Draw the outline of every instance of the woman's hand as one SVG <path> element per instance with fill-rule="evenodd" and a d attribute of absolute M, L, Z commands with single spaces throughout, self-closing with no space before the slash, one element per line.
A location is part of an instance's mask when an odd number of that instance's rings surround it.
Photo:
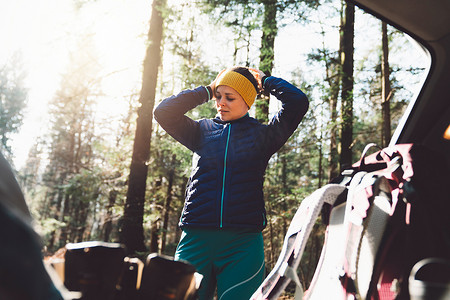
<path fill-rule="evenodd" d="M 253 68 L 249 68 L 249 70 L 253 75 L 257 81 L 258 83 L 258 87 L 261 92 L 263 91 L 263 84 L 262 79 L 265 75 L 265 73 L 258 69 Z"/>
<path fill-rule="evenodd" d="M 226 69 L 222 69 L 224 70 L 220 71 L 214 80 L 214 81 L 209 84 L 210 89 L 211 88 L 213 95 L 211 95 L 211 99 L 215 99 L 216 93 L 215 89 L 216 87 L 216 83 L 219 77 Z"/>

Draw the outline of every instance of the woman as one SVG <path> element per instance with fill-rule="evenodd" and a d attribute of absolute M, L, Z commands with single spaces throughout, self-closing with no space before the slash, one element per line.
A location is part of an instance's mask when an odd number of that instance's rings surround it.
<path fill-rule="evenodd" d="M 215 288 L 219 299 L 248 299 L 262 282 L 264 277 L 264 250 L 261 230 L 266 226 L 266 213 L 264 205 L 263 190 L 264 173 L 270 158 L 287 140 L 296 129 L 308 109 L 308 99 L 302 91 L 280 78 L 266 76 L 259 70 L 242 67 L 236 67 L 222 71 L 208 87 L 200 86 L 193 90 L 187 90 L 163 100 L 155 110 L 155 118 L 165 131 L 193 152 L 193 165 L 185 195 L 185 204 L 179 224 L 183 232 L 174 258 L 185 260 L 193 264 L 204 277 L 199 292 L 199 299 L 213 299 Z M 254 102 L 258 92 L 268 91 L 282 102 L 282 107 L 268 125 L 261 124 L 247 113 Z M 184 113 L 214 98 L 218 115 L 213 119 L 191 120 Z"/>

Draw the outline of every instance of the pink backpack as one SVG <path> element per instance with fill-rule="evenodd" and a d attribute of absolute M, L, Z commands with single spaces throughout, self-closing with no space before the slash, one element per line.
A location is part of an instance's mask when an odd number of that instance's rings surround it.
<path fill-rule="evenodd" d="M 420 145 L 406 144 L 383 149 L 366 157 L 367 150 L 374 145 L 370 144 L 363 152 L 362 159 L 331 183 L 315 192 L 303 201 L 292 221 L 283 246 L 283 250 L 275 267 L 251 299 L 277 299 L 289 282 L 293 280 L 298 284 L 295 299 L 449 299 L 450 291 L 450 196 L 446 186 L 450 184 L 447 164 L 440 155 Z M 307 291 L 303 293 L 300 282 L 296 273 L 311 227 L 318 215 L 317 210 L 322 210 L 323 219 L 328 225 L 321 256 L 312 281 Z M 327 199 L 319 199 L 323 196 Z"/>

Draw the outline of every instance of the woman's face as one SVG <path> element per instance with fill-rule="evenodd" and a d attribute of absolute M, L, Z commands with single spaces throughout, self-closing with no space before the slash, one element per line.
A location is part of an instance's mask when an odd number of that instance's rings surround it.
<path fill-rule="evenodd" d="M 221 85 L 216 88 L 216 96 L 215 94 L 216 102 L 215 100 L 217 110 L 221 120 L 226 121 L 232 121 L 240 118 L 244 116 L 248 112 L 249 108 L 241 96 L 232 88 L 227 86 Z"/>

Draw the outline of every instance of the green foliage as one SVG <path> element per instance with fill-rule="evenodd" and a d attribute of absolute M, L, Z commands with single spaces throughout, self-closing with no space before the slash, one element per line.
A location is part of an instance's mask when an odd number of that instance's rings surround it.
<path fill-rule="evenodd" d="M 50 241 L 51 241 L 52 235 L 54 232 L 66 227 L 68 225 L 65 223 L 57 220 L 53 218 L 48 218 L 44 219 L 40 219 L 39 221 L 39 225 L 37 229 L 42 238 L 42 240 L 44 245 L 49 245 Z"/>
<path fill-rule="evenodd" d="M 10 60 L 8 63 L 0 67 L 0 150 L 8 157 L 12 154 L 10 144 L 11 135 L 18 132 L 23 122 L 24 110 L 27 103 L 27 98 L 28 90 L 25 86 L 24 81 L 26 75 L 23 68 L 21 55 L 17 52 Z"/>

